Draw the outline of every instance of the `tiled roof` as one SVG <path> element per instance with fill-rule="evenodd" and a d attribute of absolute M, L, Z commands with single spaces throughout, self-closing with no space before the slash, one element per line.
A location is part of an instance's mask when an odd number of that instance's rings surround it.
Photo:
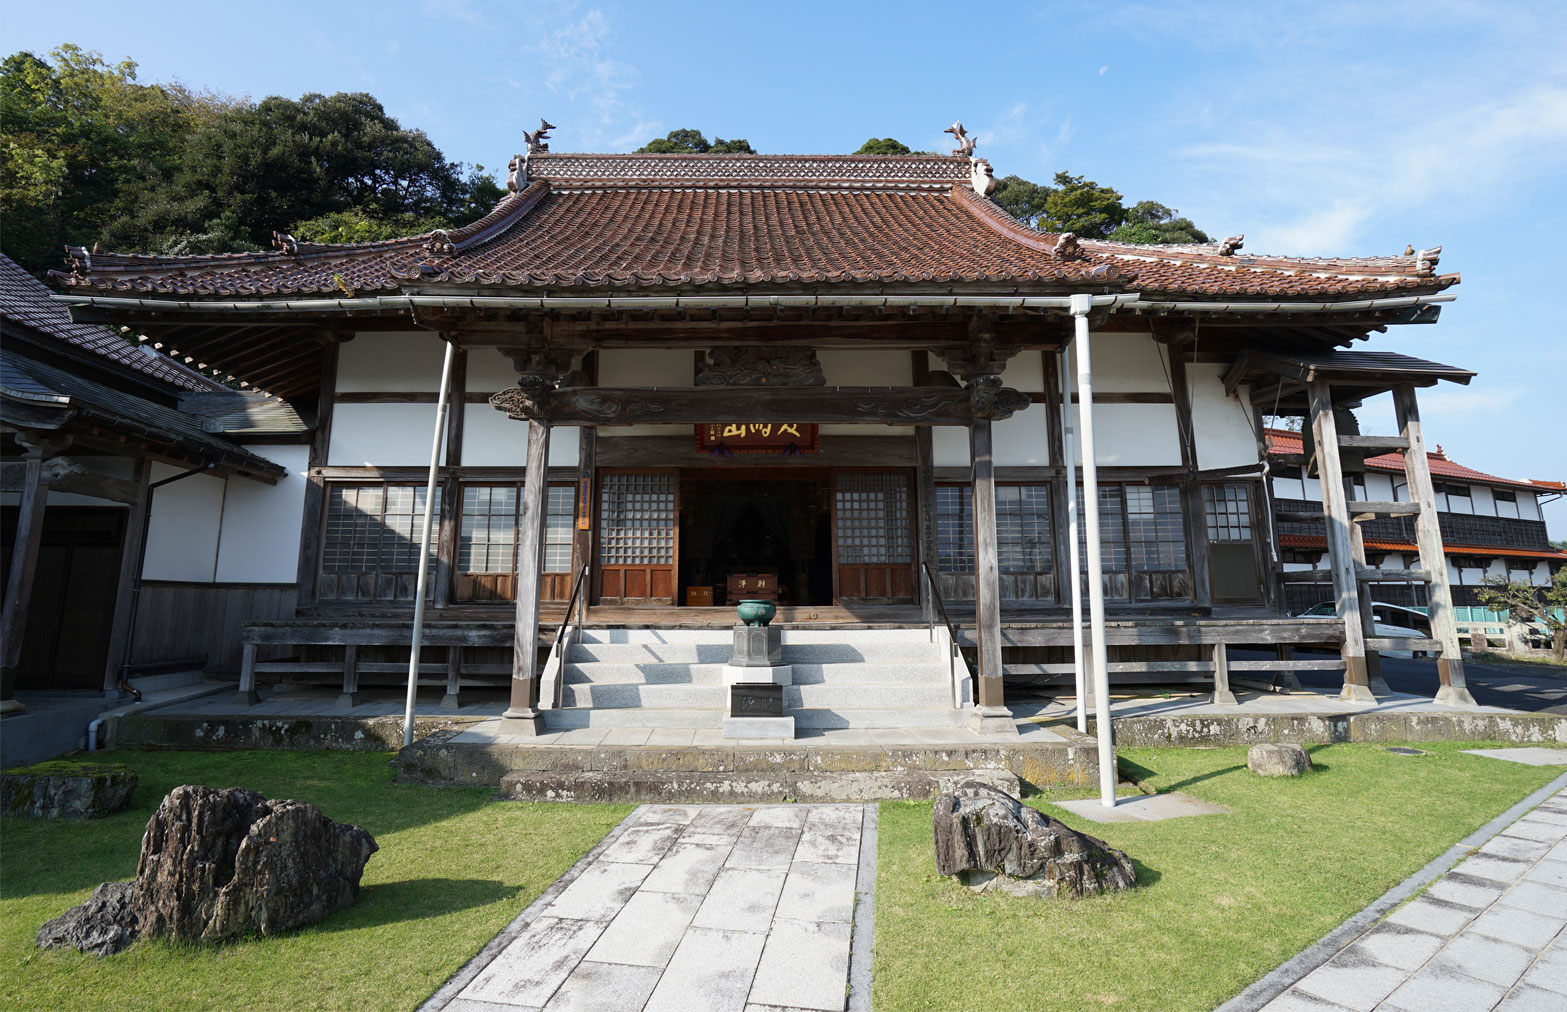
<path fill-rule="evenodd" d="M 8 257 L 0 254 L 0 317 L 38 333 L 52 337 L 184 390 L 205 392 L 224 388 L 220 385 L 167 358 L 128 342 L 104 327 L 73 322 L 64 306 L 53 300 L 49 289 Z"/>
<path fill-rule="evenodd" d="M 1547 550 L 1524 549 L 1501 546 L 1473 546 L 1444 544 L 1444 555 L 1454 555 L 1517 558 L 1530 558 L 1567 561 L 1567 551 L 1553 549 Z M 1281 533 L 1279 537 L 1280 545 L 1285 548 L 1316 549 L 1327 550 L 1326 536 Z M 1376 540 L 1367 538 L 1363 542 L 1366 549 L 1373 551 L 1398 552 L 1418 552 L 1418 546 L 1410 542 Z"/>
<path fill-rule="evenodd" d="M 704 285 L 830 285 L 844 283 L 923 286 L 992 283 L 1059 290 L 1136 290 L 1156 297 L 1325 299 L 1440 291 L 1459 279 L 1434 275 L 1435 254 L 1341 260 L 1238 256 L 1232 243 L 1154 247 L 1091 241 L 1029 230 L 972 188 L 990 170 L 984 162 L 956 156 L 536 155 L 529 157 L 519 192 L 508 194 L 486 218 L 463 228 L 361 245 L 309 244 L 279 236 L 280 252 L 188 257 L 141 257 L 71 251 L 72 271 L 55 275 L 65 287 L 88 291 L 226 298 L 283 294 L 341 296 L 447 283 L 515 288 L 611 288 L 624 290 Z"/>
<path fill-rule="evenodd" d="M 1470 468 L 1450 460 L 1440 452 L 1428 451 L 1427 458 L 1430 471 L 1434 479 L 1448 479 L 1473 483 L 1539 491 L 1563 491 L 1564 483 L 1539 480 L 1519 480 L 1503 478 Z M 1298 455 L 1304 452 L 1301 433 L 1269 427 L 1267 431 L 1268 451 L 1270 455 Z M 1364 462 L 1369 469 L 1402 475 L 1404 471 L 1402 455 L 1396 452 L 1367 457 Z"/>

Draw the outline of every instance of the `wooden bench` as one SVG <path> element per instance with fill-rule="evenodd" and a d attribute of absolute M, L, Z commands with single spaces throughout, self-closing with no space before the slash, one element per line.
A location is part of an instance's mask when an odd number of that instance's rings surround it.
<path fill-rule="evenodd" d="M 407 675 L 408 663 L 361 662 L 357 654 L 362 646 L 409 646 L 412 636 L 412 622 L 380 621 L 303 621 L 246 624 L 242 636 L 242 657 L 238 697 L 243 706 L 261 702 L 256 686 L 256 674 L 287 674 L 342 673 L 342 690 L 337 702 L 346 709 L 360 702 L 360 675 L 364 673 Z M 418 668 L 421 684 L 445 684 L 445 694 L 439 708 L 457 709 L 463 676 L 510 676 L 512 664 L 463 664 L 463 647 L 511 647 L 515 627 L 509 622 L 427 623 L 422 632 L 422 648 L 446 648 L 446 663 L 421 663 Z M 342 646 L 341 661 L 257 661 L 257 650 L 263 646 Z M 425 682 L 423 675 L 441 676 Z"/>

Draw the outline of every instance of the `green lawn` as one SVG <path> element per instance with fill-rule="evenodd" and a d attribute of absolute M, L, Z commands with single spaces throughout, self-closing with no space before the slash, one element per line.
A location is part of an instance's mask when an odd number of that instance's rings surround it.
<path fill-rule="evenodd" d="M 1210 1010 L 1321 936 L 1482 824 L 1562 772 L 1560 767 L 1523 766 L 1459 753 L 1475 744 L 1426 744 L 1426 756 L 1400 757 L 1369 744 L 1312 747 L 1317 770 L 1298 779 L 1260 779 L 1245 772 L 1245 749 L 1128 749 L 1120 752 L 1125 770 L 1159 791 L 1178 790 L 1231 808 L 1231 814 L 1136 824 L 1095 824 L 1035 798 L 1030 802 L 1072 826 L 1126 851 L 1136 862 L 1140 886 L 1129 893 L 1065 903 L 972 893 L 934 871 L 929 803 L 884 803 L 880 809 L 874 957 L 874 1006 L 892 1012 L 971 1010 Z"/>
<path fill-rule="evenodd" d="M 363 753 L 115 751 L 102 758 L 129 764 L 141 777 L 129 809 L 105 819 L 71 824 L 6 819 L 0 826 L 0 1008 L 84 1010 L 332 1010 L 412 1010 L 628 812 L 632 806 L 499 803 L 489 789 L 439 788 L 394 784 L 388 755 Z M 381 848 L 367 863 L 358 900 L 352 908 L 299 932 L 202 948 L 146 941 L 104 961 L 75 953 L 37 950 L 32 943 L 37 927 L 85 898 L 100 881 L 132 878 L 146 820 L 167 791 L 181 782 L 252 788 L 272 797 L 298 798 L 319 805 L 329 817 L 369 828 Z"/>

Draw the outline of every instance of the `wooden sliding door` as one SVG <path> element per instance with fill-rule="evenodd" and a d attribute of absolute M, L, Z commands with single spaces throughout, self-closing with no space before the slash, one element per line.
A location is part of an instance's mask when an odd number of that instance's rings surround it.
<path fill-rule="evenodd" d="M 914 542 L 913 509 L 910 475 L 904 471 L 848 472 L 836 475 L 834 492 L 837 569 L 837 598 L 846 601 L 903 602 L 914 600 Z"/>
<path fill-rule="evenodd" d="M 599 490 L 597 599 L 603 604 L 674 604 L 676 595 L 677 521 L 677 477 L 674 471 L 604 471 L 599 476 Z"/>

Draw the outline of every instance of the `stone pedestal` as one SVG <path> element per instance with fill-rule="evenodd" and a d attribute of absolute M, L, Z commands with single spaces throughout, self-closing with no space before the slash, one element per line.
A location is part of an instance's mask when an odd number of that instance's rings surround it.
<path fill-rule="evenodd" d="M 782 663 L 781 630 L 775 627 L 737 625 L 733 627 L 734 641 L 733 656 L 723 669 L 722 682 L 727 689 L 743 684 L 786 686 L 792 685 L 792 667 Z M 756 716 L 726 716 L 721 726 L 724 739 L 757 740 L 787 740 L 795 738 L 795 719 L 780 712 L 776 715 Z"/>
<path fill-rule="evenodd" d="M 763 668 L 780 666 L 782 662 L 781 630 L 777 627 L 736 625 L 733 629 L 734 641 L 734 652 L 729 664 L 736 667 L 749 668 Z"/>
<path fill-rule="evenodd" d="M 1019 734 L 1015 719 L 1007 707 L 976 706 L 970 718 L 970 727 L 978 734 L 988 736 L 1015 736 Z"/>

